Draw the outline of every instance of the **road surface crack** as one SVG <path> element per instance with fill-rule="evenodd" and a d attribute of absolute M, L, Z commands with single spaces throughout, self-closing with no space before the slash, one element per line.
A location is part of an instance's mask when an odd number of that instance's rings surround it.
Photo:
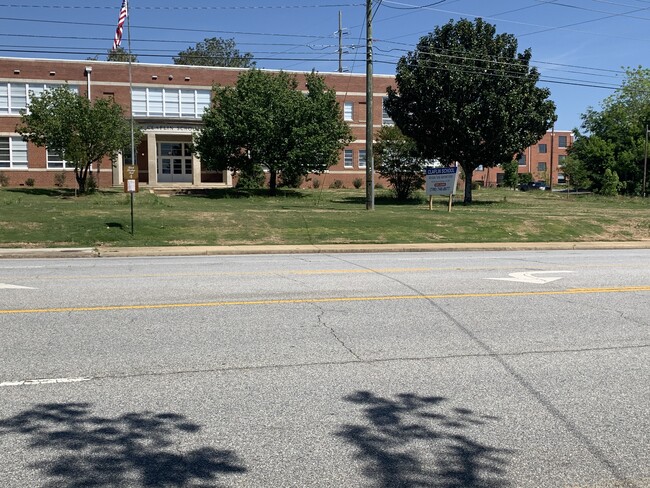
<path fill-rule="evenodd" d="M 327 325 L 324 320 L 325 311 L 322 306 L 315 305 L 319 312 L 317 316 L 318 325 L 328 330 L 332 336 L 345 350 L 359 361 L 363 361 L 363 359 L 352 350 L 338 335 L 333 327 Z"/>

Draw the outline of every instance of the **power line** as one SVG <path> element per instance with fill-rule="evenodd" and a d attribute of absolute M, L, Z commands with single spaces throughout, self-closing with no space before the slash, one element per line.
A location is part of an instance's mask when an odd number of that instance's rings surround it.
<path fill-rule="evenodd" d="M 191 6 L 187 5 L 183 6 L 138 6 L 130 7 L 130 10 L 207 10 L 253 10 L 284 9 L 334 8 L 353 7 L 363 6 L 363 3 L 347 3 L 343 4 L 322 4 L 300 5 L 267 5 L 245 6 Z M 98 10 L 100 9 L 111 10 L 115 10 L 115 6 L 65 5 L 47 5 L 25 4 L 0 4 L 1 8 L 30 8 L 53 9 L 63 10 L 76 9 Z"/>

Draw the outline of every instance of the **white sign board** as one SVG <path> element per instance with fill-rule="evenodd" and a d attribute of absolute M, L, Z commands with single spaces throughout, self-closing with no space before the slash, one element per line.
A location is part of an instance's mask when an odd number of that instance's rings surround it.
<path fill-rule="evenodd" d="M 127 180 L 127 192 L 132 192 L 130 193 L 136 192 L 136 181 L 131 179 Z"/>
<path fill-rule="evenodd" d="M 456 191 L 458 176 L 458 167 L 450 167 L 438 168 L 426 167 L 426 192 L 427 196 L 434 196 L 432 195 L 445 196 L 454 195 Z"/>

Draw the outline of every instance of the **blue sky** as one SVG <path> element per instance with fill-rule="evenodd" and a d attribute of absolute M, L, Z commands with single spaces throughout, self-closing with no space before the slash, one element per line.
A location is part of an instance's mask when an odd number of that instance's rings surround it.
<path fill-rule="evenodd" d="M 623 81 L 623 67 L 646 66 L 650 45 L 650 0 L 445 0 L 372 0 L 377 9 L 374 19 L 375 73 L 394 74 L 396 60 L 416 45 L 420 37 L 452 19 L 480 17 L 497 26 L 497 31 L 510 33 L 518 38 L 520 50 L 532 48 L 534 65 L 541 71 L 543 85 L 551 88 L 551 98 L 556 102 L 558 116 L 557 129 L 572 129 L 580 124 L 580 115 L 590 106 L 597 107 Z M 131 0 L 130 7 L 132 49 L 142 62 L 171 63 L 172 55 L 207 37 L 234 38 L 240 50 L 254 53 L 258 67 L 275 69 L 333 71 L 338 67 L 337 47 L 338 11 L 342 12 L 346 50 L 343 66 L 355 74 L 365 71 L 365 49 L 364 30 L 365 0 Z M 84 59 L 95 54 L 104 55 L 111 46 L 121 0 L 98 1 L 60 0 L 15 0 L 11 3 L 0 1 L 0 56 L 72 59 Z"/>

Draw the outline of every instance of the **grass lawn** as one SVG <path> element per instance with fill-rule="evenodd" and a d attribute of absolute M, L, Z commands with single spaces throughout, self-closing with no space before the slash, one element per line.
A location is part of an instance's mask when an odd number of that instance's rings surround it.
<path fill-rule="evenodd" d="M 378 243 L 602 241 L 650 239 L 650 199 L 619 197 L 579 196 L 537 191 L 526 192 L 498 189 L 483 189 L 473 192 L 475 203 L 468 206 L 461 205 L 462 195 L 458 195 L 452 212 L 448 214 L 446 198 L 436 199 L 431 212 L 423 194 L 405 204 L 398 204 L 385 189 L 377 191 L 375 212 L 365 211 L 365 190 L 287 190 L 272 198 L 263 193 L 239 192 L 235 190 L 214 190 L 202 194 L 164 197 L 143 192 L 135 196 L 135 234 L 130 234 L 130 196 L 115 190 L 103 191 L 93 195 L 76 198 L 70 191 L 26 188 L 0 189 L 0 247 L 30 247 L 206 245 Z"/>

